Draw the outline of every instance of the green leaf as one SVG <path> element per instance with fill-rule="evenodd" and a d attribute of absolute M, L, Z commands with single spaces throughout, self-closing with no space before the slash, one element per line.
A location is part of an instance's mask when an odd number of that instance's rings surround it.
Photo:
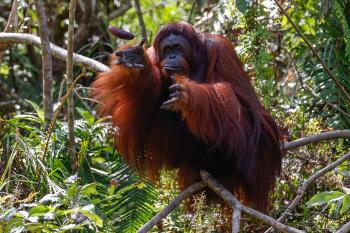
<path fill-rule="evenodd" d="M 93 157 L 92 160 L 94 163 L 103 163 L 107 160 L 103 157 Z"/>
<path fill-rule="evenodd" d="M 44 117 L 44 111 L 35 103 L 29 100 L 26 100 L 26 102 L 28 102 L 33 107 L 37 114 L 37 115 L 42 123 L 44 123 L 45 118 Z"/>
<path fill-rule="evenodd" d="M 29 213 L 27 211 L 22 210 L 20 211 L 19 211 L 13 215 L 16 217 L 23 218 L 25 218 L 29 217 Z"/>
<path fill-rule="evenodd" d="M 8 76 L 9 74 L 9 66 L 4 62 L 0 64 L 0 74 L 5 75 L 3 76 Z"/>
<path fill-rule="evenodd" d="M 236 2 L 236 6 L 239 11 L 240 11 L 243 15 L 248 8 L 249 8 L 249 4 L 247 0 L 237 0 Z"/>
<path fill-rule="evenodd" d="M 343 197 L 344 195 L 344 193 L 339 191 L 330 191 L 328 192 L 322 192 L 315 195 L 306 203 L 308 207 L 316 206 L 324 204 L 329 202 L 334 201 Z"/>
<path fill-rule="evenodd" d="M 95 122 L 95 118 L 89 111 L 82 109 L 84 108 L 76 107 L 76 109 L 78 112 L 82 117 L 85 121 L 87 121 L 88 124 L 91 125 Z"/>
<path fill-rule="evenodd" d="M 47 212 L 47 207 L 46 207 L 43 205 L 38 205 L 30 209 L 29 214 L 32 215 L 38 213 L 42 213 Z"/>
<path fill-rule="evenodd" d="M 91 204 L 86 206 L 85 206 L 81 209 L 81 213 L 83 214 L 95 223 L 98 227 L 102 227 L 103 225 L 103 221 L 98 215 L 93 212 L 95 207 L 95 206 Z"/>
<path fill-rule="evenodd" d="M 74 183 L 68 187 L 67 190 L 68 197 L 70 198 L 74 196 L 78 193 L 78 187 L 76 183 Z"/>
<path fill-rule="evenodd" d="M 97 184 L 98 183 L 90 183 L 92 184 L 88 184 L 82 187 L 81 190 L 81 191 L 84 196 L 87 196 L 91 194 L 96 194 L 97 192 L 97 188 L 96 190 Z"/>
<path fill-rule="evenodd" d="M 350 209 L 350 199 L 349 195 L 345 195 L 342 202 L 342 206 L 340 212 L 340 214 L 344 214 L 346 212 Z"/>

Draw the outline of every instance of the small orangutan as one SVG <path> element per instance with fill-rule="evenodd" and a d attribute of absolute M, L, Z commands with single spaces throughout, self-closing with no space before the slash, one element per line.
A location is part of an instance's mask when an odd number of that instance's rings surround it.
<path fill-rule="evenodd" d="M 100 73 L 92 85 L 94 98 L 100 102 L 97 109 L 101 116 L 110 115 L 117 130 L 116 139 L 116 147 L 127 163 L 141 174 L 156 182 L 159 177 L 159 172 L 162 168 L 178 170 L 178 180 L 182 190 L 200 179 L 199 171 L 204 168 L 241 200 L 252 207 L 261 210 L 267 210 L 268 196 L 281 169 L 281 153 L 278 127 L 273 119 L 260 102 L 235 52 L 234 47 L 230 41 L 222 36 L 202 33 L 186 22 L 174 22 L 161 27 L 151 47 L 147 49 L 143 46 L 144 40 L 136 46 L 126 46 L 117 51 L 111 56 L 110 71 Z"/>

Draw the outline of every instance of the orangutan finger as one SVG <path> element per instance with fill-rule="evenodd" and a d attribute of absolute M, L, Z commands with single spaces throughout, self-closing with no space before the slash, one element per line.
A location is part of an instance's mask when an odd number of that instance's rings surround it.
<path fill-rule="evenodd" d="M 169 95 L 170 98 L 179 97 L 180 99 L 183 95 L 183 93 L 181 92 L 177 92 L 179 91 L 175 92 Z"/>
<path fill-rule="evenodd" d="M 182 91 L 184 88 L 182 84 L 175 84 L 169 87 L 170 92 L 171 91 Z"/>

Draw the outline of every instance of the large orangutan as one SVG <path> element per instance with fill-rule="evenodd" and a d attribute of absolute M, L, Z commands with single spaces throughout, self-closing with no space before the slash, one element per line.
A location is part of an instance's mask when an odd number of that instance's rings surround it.
<path fill-rule="evenodd" d="M 230 41 L 219 35 L 201 33 L 185 22 L 177 22 L 164 25 L 156 36 L 152 47 L 145 49 L 142 45 L 123 47 L 111 57 L 111 71 L 100 73 L 93 85 L 93 95 L 100 103 L 97 111 L 102 115 L 111 115 L 114 124 L 117 128 L 116 146 L 125 161 L 139 172 L 153 180 L 157 180 L 161 168 L 178 169 L 178 179 L 181 187 L 185 188 L 200 179 L 199 170 L 204 169 L 211 173 L 215 178 L 247 204 L 261 210 L 266 210 L 268 195 L 281 168 L 281 153 L 278 129 L 273 119 L 260 103 L 240 62 Z"/>

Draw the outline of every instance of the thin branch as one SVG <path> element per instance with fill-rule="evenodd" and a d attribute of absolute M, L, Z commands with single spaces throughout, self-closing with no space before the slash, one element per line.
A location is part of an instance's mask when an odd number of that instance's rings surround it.
<path fill-rule="evenodd" d="M 58 104 L 58 106 L 54 113 L 52 121 L 51 121 L 46 134 L 45 141 L 44 139 L 43 154 L 41 160 L 42 164 L 44 162 L 47 154 L 48 148 L 52 133 L 56 124 L 56 122 L 58 118 L 59 113 L 64 105 L 65 101 L 72 95 L 74 88 L 79 80 L 86 75 L 86 71 L 87 70 L 83 69 L 81 74 L 77 77 L 69 88 L 67 92 L 60 100 Z M 41 174 L 41 171 L 39 166 L 39 169 L 37 173 L 40 177 Z"/>
<path fill-rule="evenodd" d="M 233 208 L 234 208 L 239 205 L 241 206 L 241 210 L 249 215 L 258 219 L 271 226 L 272 226 L 278 230 L 289 233 L 298 233 L 305 232 L 289 226 L 283 224 L 278 222 L 278 221 L 258 211 L 243 205 L 241 202 L 239 202 L 237 198 L 221 184 L 215 179 L 206 171 L 201 169 L 200 173 L 201 177 L 205 184 L 215 192 L 222 198 Z"/>
<path fill-rule="evenodd" d="M 41 42 L 40 38 L 34 35 L 26 33 L 0 33 L 0 44 L 25 44 L 32 45 L 37 47 L 41 47 Z M 87 57 L 77 54 L 73 54 L 73 64 L 90 70 L 98 72 L 103 72 L 111 70 L 109 67 L 99 62 Z M 67 51 L 56 45 L 52 43 L 50 43 L 51 52 L 53 56 L 61 60 L 65 61 L 67 56 Z"/>
<path fill-rule="evenodd" d="M 304 41 L 309 49 L 311 50 L 313 54 L 321 64 L 324 70 L 335 83 L 339 88 L 340 90 L 345 96 L 350 103 L 350 97 L 346 90 L 345 89 L 341 84 L 337 78 L 336 78 L 328 67 L 324 62 L 317 52 L 311 44 L 299 29 L 288 14 L 283 8 L 281 4 L 277 1 L 279 0 L 274 0 L 276 4 L 284 15 L 285 15 L 288 20 L 293 27 L 299 35 Z"/>
<path fill-rule="evenodd" d="M 350 222 L 348 222 L 348 223 L 344 225 L 337 231 L 335 232 L 338 233 L 346 233 L 350 232 Z"/>
<path fill-rule="evenodd" d="M 93 113 L 93 111 L 90 107 L 85 101 L 86 100 L 91 100 L 90 98 L 82 97 L 76 90 L 75 88 L 74 93 L 81 101 L 84 106 L 89 112 Z M 96 115 L 94 114 L 93 114 L 94 116 Z"/>
<path fill-rule="evenodd" d="M 53 114 L 53 103 L 52 80 L 52 59 L 50 49 L 50 44 L 48 28 L 47 23 L 47 19 L 44 4 L 41 0 L 36 0 L 35 5 L 37 10 L 39 27 L 39 32 L 41 40 L 42 60 L 42 69 L 43 91 L 43 105 L 45 120 L 45 127 L 47 127 L 49 121 L 51 121 Z"/>
<path fill-rule="evenodd" d="M 18 0 L 14 0 L 12 4 L 11 11 L 8 18 L 6 25 L 4 29 L 4 32 L 13 32 L 17 30 L 18 26 L 18 4 L 21 2 Z"/>
<path fill-rule="evenodd" d="M 68 44 L 67 49 L 68 53 L 66 61 L 66 81 L 67 91 L 73 83 L 73 57 L 74 37 L 73 39 L 74 33 L 74 26 L 76 7 L 76 0 L 70 0 L 69 11 L 68 37 Z M 68 127 L 69 147 L 68 145 L 71 164 L 72 171 L 73 175 L 77 169 L 77 160 L 75 148 L 76 148 L 75 141 L 74 118 L 74 100 L 73 95 L 70 95 L 67 100 L 67 111 Z"/>
<path fill-rule="evenodd" d="M 197 3 L 197 1 L 193 1 L 189 16 L 188 17 L 187 21 L 190 23 L 191 23 L 192 19 L 192 14 L 193 16 L 194 9 Z"/>
<path fill-rule="evenodd" d="M 58 104 L 58 106 L 53 115 L 52 122 L 51 120 L 50 125 L 48 129 L 47 128 L 46 138 L 43 151 L 43 156 L 41 157 L 41 161 L 44 162 L 48 150 L 51 137 L 53 130 L 56 124 L 57 118 L 58 120 L 58 115 L 67 99 L 72 95 L 75 85 L 77 84 L 80 79 L 86 75 L 86 71 L 84 68 L 80 75 L 77 77 L 69 88 L 66 94 L 60 100 Z M 38 174 L 40 174 L 40 170 L 39 169 Z"/>
<path fill-rule="evenodd" d="M 337 106 L 326 100 L 323 100 L 325 104 L 346 116 L 350 118 L 350 114 L 346 113 L 345 111 L 341 109 Z M 319 95 L 314 92 L 311 87 L 310 87 L 306 84 L 304 84 L 304 89 L 305 89 L 312 95 L 318 99 L 320 99 Z"/>
<path fill-rule="evenodd" d="M 163 219 L 174 209 L 184 200 L 189 197 L 196 192 L 204 188 L 205 187 L 204 183 L 200 181 L 200 182 L 195 183 L 193 184 L 182 192 L 173 200 L 160 212 L 157 214 L 148 222 L 140 229 L 136 232 L 139 233 L 144 233 L 148 232 L 151 228 L 157 224 Z"/>
<path fill-rule="evenodd" d="M 63 92 L 66 80 L 66 78 L 64 77 L 61 82 L 58 95 L 57 101 L 58 103 L 61 98 L 63 93 Z"/>
<path fill-rule="evenodd" d="M 122 15 L 129 10 L 132 6 L 130 2 L 126 2 L 126 3 L 122 5 L 116 10 L 110 13 L 108 16 L 109 19 L 113 19 Z"/>
<path fill-rule="evenodd" d="M 16 103 L 16 101 L 14 100 L 7 100 L 9 101 L 4 101 L 0 102 L 0 108 L 1 106 L 12 105 Z"/>
<path fill-rule="evenodd" d="M 18 5 L 19 1 L 18 0 L 14 0 L 12 4 L 11 11 L 9 16 L 5 27 L 4 32 L 13 32 L 17 30 L 18 24 Z M 0 45 L 0 64 L 2 61 L 3 55 L 5 50 L 7 49 L 8 45 L 4 44 L 5 45 Z"/>
<path fill-rule="evenodd" d="M 94 99 L 86 97 L 81 96 L 77 91 L 77 88 L 76 90 L 75 88 L 74 93 L 79 99 L 91 102 L 96 103 L 100 103 L 100 102 Z M 83 102 L 85 101 L 81 101 Z"/>
<path fill-rule="evenodd" d="M 303 83 L 303 80 L 298 68 L 298 67 L 295 60 L 288 50 L 286 49 L 284 49 L 291 60 L 293 64 L 297 75 L 299 79 L 300 84 L 303 89 L 308 92 L 313 96 L 318 99 L 320 99 L 319 95 L 314 92 L 311 87 L 310 88 L 307 84 Z M 323 103 L 334 109 L 339 112 L 348 117 L 350 117 L 350 114 L 347 113 L 343 110 L 338 107 L 334 104 L 333 105 L 330 101 L 324 100 L 323 99 Z"/>
<path fill-rule="evenodd" d="M 136 13 L 138 17 L 139 25 L 140 25 L 142 37 L 145 39 L 145 44 L 147 45 L 148 43 L 146 27 L 145 26 L 142 13 L 139 0 L 135 0 L 135 5 Z"/>
<path fill-rule="evenodd" d="M 327 140 L 341 138 L 350 138 L 350 130 L 335 130 L 333 131 L 326 132 L 319 134 L 310 136 L 303 138 L 298 139 L 290 142 L 285 142 L 283 145 L 283 150 L 287 151 L 295 148 L 300 147 L 305 145 L 322 141 Z"/>
<path fill-rule="evenodd" d="M 291 213 L 297 206 L 301 200 L 303 196 L 310 184 L 312 184 L 314 181 L 323 176 L 327 173 L 331 171 L 344 162 L 350 158 L 350 152 L 347 153 L 334 162 L 323 168 L 314 174 L 312 176 L 302 183 L 302 185 L 298 188 L 297 195 L 278 220 L 280 222 L 284 222 Z"/>

